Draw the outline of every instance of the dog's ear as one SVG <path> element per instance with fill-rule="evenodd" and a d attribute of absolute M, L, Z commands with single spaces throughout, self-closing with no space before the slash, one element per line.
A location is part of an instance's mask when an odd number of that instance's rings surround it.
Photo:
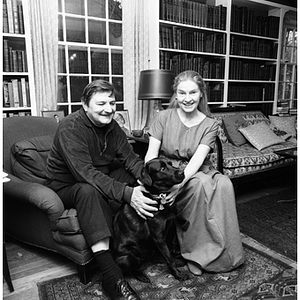
<path fill-rule="evenodd" d="M 152 179 L 149 174 L 146 168 L 144 167 L 141 173 L 140 181 L 141 181 L 143 185 L 150 186 L 152 185 Z"/>

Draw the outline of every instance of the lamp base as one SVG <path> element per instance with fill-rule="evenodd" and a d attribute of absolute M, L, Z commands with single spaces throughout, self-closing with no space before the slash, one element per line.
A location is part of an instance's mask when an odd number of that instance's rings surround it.
<path fill-rule="evenodd" d="M 160 111 L 164 110 L 164 109 L 162 105 L 160 100 L 156 100 L 153 102 L 153 106 L 151 110 L 150 108 L 148 111 L 147 117 L 146 124 L 143 130 L 144 130 L 144 133 L 147 133 L 156 116 L 157 116 Z"/>

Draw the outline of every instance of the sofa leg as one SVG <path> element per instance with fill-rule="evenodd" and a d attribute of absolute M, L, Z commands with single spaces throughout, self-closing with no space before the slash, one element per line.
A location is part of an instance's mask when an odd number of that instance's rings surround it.
<path fill-rule="evenodd" d="M 90 264 L 85 264 L 87 265 L 77 265 L 77 269 L 80 280 L 85 285 L 91 281 L 91 269 L 89 265 Z"/>

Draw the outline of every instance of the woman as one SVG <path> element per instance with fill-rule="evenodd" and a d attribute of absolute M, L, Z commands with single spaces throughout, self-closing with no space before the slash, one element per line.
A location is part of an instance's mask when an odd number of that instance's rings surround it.
<path fill-rule="evenodd" d="M 168 197 L 169 201 L 175 201 L 177 213 L 177 234 L 182 256 L 186 259 L 189 270 L 195 275 L 201 275 L 203 270 L 211 272 L 224 272 L 232 270 L 244 262 L 244 254 L 239 229 L 235 203 L 235 196 L 231 180 L 214 169 L 208 157 L 214 146 L 218 125 L 216 121 L 209 117 L 210 113 L 207 102 L 207 95 L 204 81 L 198 73 L 193 71 L 184 71 L 175 78 L 173 87 L 174 93 L 172 97 L 169 109 L 160 112 L 149 130 L 149 147 L 145 158 L 146 162 L 158 156 L 168 157 L 177 167 L 184 169 L 185 180 L 172 188 Z"/>

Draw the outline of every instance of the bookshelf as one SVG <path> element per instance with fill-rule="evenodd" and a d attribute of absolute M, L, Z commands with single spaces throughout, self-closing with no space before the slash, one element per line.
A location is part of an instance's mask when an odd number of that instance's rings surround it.
<path fill-rule="evenodd" d="M 296 8 L 268 1 L 254 0 L 247 1 L 243 0 L 156 0 L 152 5 L 150 21 L 150 39 L 154 48 L 150 51 L 150 68 L 172 69 L 176 75 L 184 70 L 192 69 L 200 73 L 207 84 L 210 106 L 221 107 L 235 106 L 264 105 L 268 107 L 269 113 L 276 113 L 278 96 L 280 60 L 281 54 L 283 17 L 287 11 L 296 11 Z"/>
<path fill-rule="evenodd" d="M 3 62 L 1 70 L 2 74 L 2 88 L 3 98 L 2 109 L 3 117 L 23 116 L 32 115 L 36 115 L 36 108 L 35 103 L 32 55 L 28 13 L 28 0 L 3 0 L 3 25 L 1 37 L 2 46 L 1 57 L 2 62 Z"/>

